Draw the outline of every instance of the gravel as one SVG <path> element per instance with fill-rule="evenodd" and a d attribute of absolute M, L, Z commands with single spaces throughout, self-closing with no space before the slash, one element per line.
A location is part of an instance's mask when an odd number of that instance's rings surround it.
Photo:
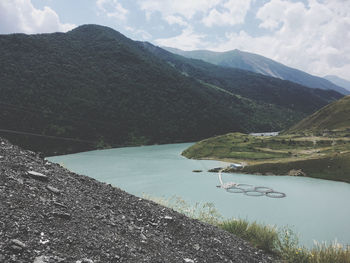
<path fill-rule="evenodd" d="M 42 159 L 38 154 L 18 148 L 0 137 L 0 262 L 33 263 L 48 263 L 71 262 L 75 263 L 138 262 L 189 262 L 198 263 L 207 262 L 211 263 L 222 262 L 272 262 L 272 258 L 261 251 L 250 246 L 247 242 L 213 226 L 188 218 L 181 214 L 150 201 L 138 198 L 108 184 L 102 183 L 88 177 L 75 174 L 60 166 Z"/>

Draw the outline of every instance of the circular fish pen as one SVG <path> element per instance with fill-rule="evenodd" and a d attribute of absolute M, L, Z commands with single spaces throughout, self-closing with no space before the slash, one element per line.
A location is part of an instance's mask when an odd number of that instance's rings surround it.
<path fill-rule="evenodd" d="M 227 192 L 231 193 L 240 194 L 240 193 L 244 194 L 248 196 L 256 197 L 265 196 L 271 198 L 282 198 L 286 197 L 286 194 L 282 192 L 274 191 L 272 188 L 263 186 L 254 186 L 249 184 L 230 182 L 224 183 L 222 179 L 222 168 L 218 173 L 220 184 L 218 187 L 226 190 Z"/>

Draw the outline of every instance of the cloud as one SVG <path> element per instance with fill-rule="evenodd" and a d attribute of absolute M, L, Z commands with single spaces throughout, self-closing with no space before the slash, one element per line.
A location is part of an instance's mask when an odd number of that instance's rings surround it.
<path fill-rule="evenodd" d="M 170 24 L 170 25 L 177 24 L 184 26 L 188 25 L 189 20 L 193 19 L 197 14 L 204 18 L 202 21 L 205 25 L 210 27 L 214 25 L 231 25 L 243 23 L 246 14 L 250 7 L 251 0 L 194 0 L 190 1 L 186 0 L 179 0 L 175 1 L 171 0 L 139 0 L 139 5 L 141 10 L 145 11 L 148 21 L 154 13 L 159 12 L 162 18 Z"/>
<path fill-rule="evenodd" d="M 27 34 L 38 33 L 65 32 L 75 27 L 74 24 L 61 23 L 59 17 L 56 12 L 49 7 L 45 7 L 41 10 L 36 8 L 32 5 L 31 0 L 0 0 L 0 33 L 29 33 Z"/>
<path fill-rule="evenodd" d="M 163 18 L 167 21 L 167 23 L 170 25 L 177 24 L 181 26 L 188 26 L 188 24 L 181 16 L 169 15 Z"/>
<path fill-rule="evenodd" d="M 206 13 L 212 8 L 224 0 L 179 0 L 175 1 L 171 0 L 139 0 L 138 2 L 140 9 L 146 12 L 146 17 L 150 18 L 153 13 L 159 12 L 164 20 L 171 23 L 175 20 L 168 17 L 182 17 L 186 20 L 190 20 L 197 14 L 201 14 Z"/>
<path fill-rule="evenodd" d="M 148 40 L 152 38 L 152 35 L 146 31 L 141 29 L 136 29 L 132 27 L 128 26 L 126 26 L 125 29 L 130 32 L 136 37 L 141 37 L 142 40 Z"/>
<path fill-rule="evenodd" d="M 175 1 L 171 0 L 139 0 L 139 5 L 142 10 L 147 11 L 152 13 L 157 11 L 161 13 L 165 17 L 169 15 L 181 15 L 187 19 L 191 19 L 196 13 L 201 12 L 207 12 L 211 8 L 215 6 L 223 0 L 194 0 L 190 1 L 186 0 L 179 0 Z"/>
<path fill-rule="evenodd" d="M 118 0 L 97 0 L 96 3 L 98 9 L 111 18 L 114 18 L 120 21 L 126 21 L 129 11 L 122 6 L 119 2 Z"/>
<path fill-rule="evenodd" d="M 215 50 L 231 50 L 236 48 L 260 54 L 276 60 L 287 65 L 303 70 L 312 74 L 321 75 L 334 74 L 349 79 L 350 65 L 350 31 L 350 1 L 338 0 L 325 0 L 321 2 L 316 0 L 310 0 L 305 4 L 301 2 L 295 2 L 283 0 L 271 0 L 260 8 L 255 15 L 260 21 L 259 27 L 268 30 L 269 33 L 261 36 L 253 37 L 243 30 L 239 32 L 228 32 L 226 35 L 226 40 L 216 45 L 208 46 L 208 48 Z"/>
<path fill-rule="evenodd" d="M 230 0 L 221 4 L 220 4 L 215 8 L 210 11 L 208 16 L 204 17 L 202 21 L 206 26 L 211 27 L 214 25 L 222 26 L 225 25 L 234 25 L 243 23 L 245 19 L 247 13 L 250 8 L 251 0 Z M 219 11 L 221 9 L 224 11 Z"/>
<path fill-rule="evenodd" d="M 154 40 L 157 45 L 162 46 L 173 47 L 185 50 L 192 50 L 197 49 L 203 46 L 207 45 L 207 43 L 203 40 L 206 36 L 206 35 L 194 33 L 193 29 L 190 25 L 189 27 L 185 28 L 180 35 L 170 38 L 158 39 Z"/>

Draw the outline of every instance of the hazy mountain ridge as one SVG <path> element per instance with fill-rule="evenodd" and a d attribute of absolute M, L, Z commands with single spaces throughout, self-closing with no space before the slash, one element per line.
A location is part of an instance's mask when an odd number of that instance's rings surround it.
<path fill-rule="evenodd" d="M 305 115 L 310 114 L 334 100 L 341 98 L 343 96 L 335 91 L 331 90 L 312 89 L 292 82 L 266 76 L 249 71 L 240 69 L 219 66 L 196 59 L 192 59 L 177 55 L 146 42 L 139 42 L 141 46 L 148 50 L 174 67 L 184 74 L 219 87 L 231 92 L 253 100 L 275 105 L 290 109 L 294 111 L 303 112 Z"/>
<path fill-rule="evenodd" d="M 346 89 L 350 91 L 350 81 L 344 79 L 334 75 L 328 75 L 324 77 L 326 79 L 337 85 Z"/>
<path fill-rule="evenodd" d="M 308 111 L 317 109 L 340 96 L 323 93 L 320 98 L 311 96 L 310 100 L 316 101 L 309 110 L 295 110 L 275 104 L 268 104 L 263 101 L 258 102 L 251 99 L 246 99 L 212 85 L 204 84 L 193 78 L 184 75 L 176 68 L 143 48 L 136 42 L 109 28 L 95 25 L 85 25 L 66 33 L 30 35 L 18 34 L 0 36 L 0 67 L 4 70 L 0 71 L 0 127 L 2 135 L 23 146 L 50 154 L 62 153 L 92 149 L 109 146 L 183 142 L 193 141 L 219 134 L 235 131 L 277 130 L 292 124 L 303 117 Z M 7 132 L 3 130 L 27 132 L 45 136 L 65 137 L 74 139 L 64 141 L 58 138 L 25 136 Z"/>
<path fill-rule="evenodd" d="M 297 83 L 311 88 L 330 89 L 335 90 L 345 95 L 350 94 L 350 91 L 331 82 L 323 78 L 311 75 L 302 71 L 284 65 L 271 59 L 255 54 L 238 50 L 234 50 L 225 52 L 216 52 L 204 50 L 185 51 L 173 48 L 165 47 L 163 48 L 173 53 L 181 55 L 190 58 L 199 59 L 216 65 L 247 70 L 265 75 L 279 78 Z"/>

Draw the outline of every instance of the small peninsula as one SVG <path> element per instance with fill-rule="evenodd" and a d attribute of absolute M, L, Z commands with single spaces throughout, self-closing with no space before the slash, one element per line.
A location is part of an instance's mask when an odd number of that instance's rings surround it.
<path fill-rule="evenodd" d="M 187 149 L 182 153 L 186 158 L 201 159 L 213 159 L 242 164 L 243 168 L 230 167 L 224 170 L 227 172 L 234 172 L 267 175 L 282 175 L 303 176 L 340 181 L 350 182 L 350 95 L 338 101 L 330 104 L 313 114 L 277 136 L 257 136 L 240 133 L 232 133 L 207 139 L 199 142 Z"/>

